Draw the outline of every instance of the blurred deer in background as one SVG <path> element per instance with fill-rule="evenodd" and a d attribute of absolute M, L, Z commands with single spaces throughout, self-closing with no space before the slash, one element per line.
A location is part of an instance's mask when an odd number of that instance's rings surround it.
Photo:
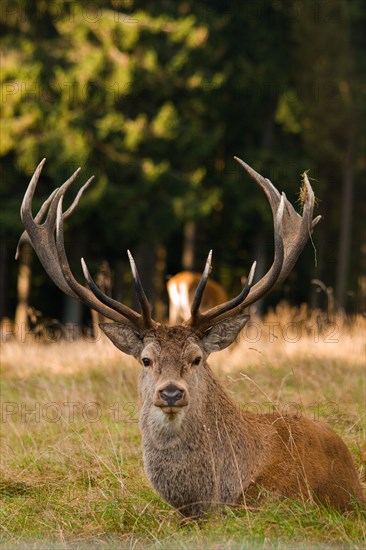
<path fill-rule="evenodd" d="M 182 323 L 189 318 L 190 314 L 191 305 L 193 301 L 195 293 L 201 278 L 201 274 L 188 271 L 183 271 L 170 278 L 167 284 L 167 289 L 169 297 L 169 323 L 171 326 Z M 224 288 L 218 283 L 212 280 L 208 280 L 206 286 L 201 305 L 202 311 L 205 311 L 219 304 L 227 301 L 228 297 Z"/>
<path fill-rule="evenodd" d="M 26 230 L 21 239 L 31 242 L 47 273 L 59 288 L 110 319 L 111 323 L 100 323 L 101 328 L 117 348 L 135 357 L 141 366 L 139 385 L 143 455 L 146 472 L 153 485 L 164 499 L 186 516 L 197 516 L 218 505 L 256 502 L 264 492 L 283 497 L 299 496 L 314 499 L 339 509 L 349 508 L 354 499 L 363 501 L 361 485 L 350 453 L 341 439 L 324 424 L 296 415 L 283 416 L 278 413 L 256 414 L 240 411 L 206 363 L 209 354 L 224 349 L 232 343 L 250 318 L 242 312 L 286 278 L 297 260 L 320 216 L 313 220 L 314 194 L 305 173 L 302 191 L 303 203 L 302 215 L 297 214 L 285 195 L 241 160 L 236 159 L 264 191 L 272 209 L 274 224 L 274 261 L 265 276 L 253 285 L 255 261 L 239 296 L 201 312 L 201 305 L 211 266 L 211 251 L 191 304 L 190 317 L 181 325 L 163 326 L 152 319 L 150 306 L 141 284 L 134 260 L 128 251 L 135 289 L 141 308 L 141 314 L 104 294 L 93 281 L 83 259 L 82 266 L 88 288 L 80 284 L 73 276 L 65 253 L 63 222 L 75 207 L 82 191 L 67 212 L 62 211 L 63 196 L 77 175 L 78 171 L 51 195 L 34 220 L 31 210 L 32 199 L 44 161 L 36 169 L 25 195 L 20 213 Z M 40 224 L 48 207 L 46 221 Z"/>

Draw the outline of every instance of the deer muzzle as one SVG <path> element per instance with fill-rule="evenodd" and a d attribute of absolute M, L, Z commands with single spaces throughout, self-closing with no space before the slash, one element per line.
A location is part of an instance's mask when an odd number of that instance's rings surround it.
<path fill-rule="evenodd" d="M 162 387 L 159 387 L 156 391 L 156 397 L 154 401 L 155 406 L 160 407 L 162 411 L 169 414 L 178 412 L 184 407 L 188 405 L 187 393 L 186 389 L 182 385 L 178 385 L 175 383 L 170 382 Z"/>

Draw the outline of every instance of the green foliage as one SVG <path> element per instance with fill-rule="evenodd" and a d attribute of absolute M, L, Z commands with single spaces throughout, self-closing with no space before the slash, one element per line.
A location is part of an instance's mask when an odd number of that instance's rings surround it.
<path fill-rule="evenodd" d="M 236 153 L 292 195 L 300 185 L 300 174 L 306 169 L 319 180 L 320 197 L 327 209 L 328 180 L 340 182 L 347 127 L 356 127 L 354 142 L 358 143 L 357 117 L 362 105 L 359 95 L 362 87 L 358 69 L 361 42 L 352 33 L 362 15 L 361 4 L 338 0 L 316 12 L 313 4 L 305 1 L 290 5 L 282 0 L 250 3 L 242 9 L 233 1 L 170 2 L 99 1 L 87 4 L 64 1 L 24 0 L 6 5 L 1 22 L 4 33 L 2 71 L 2 137 L 0 151 L 4 177 L 0 187 L 1 199 L 0 211 L 1 235 L 14 246 L 21 229 L 17 210 L 29 176 L 42 157 L 48 157 L 37 195 L 39 201 L 81 165 L 83 180 L 94 172 L 96 180 L 69 225 L 75 232 L 88 223 L 90 233 L 84 254 L 115 262 L 125 248 L 138 246 L 148 237 L 152 245 L 174 243 L 174 249 L 180 246 L 182 227 L 187 220 L 194 220 L 203 236 L 197 244 L 198 259 L 214 244 L 220 271 L 256 254 L 258 225 L 266 240 L 271 240 L 271 214 L 259 190 L 244 177 L 231 158 Z M 334 237 L 339 216 L 338 206 L 330 205 Z M 333 284 L 333 268 L 323 272 L 329 284 Z M 301 269 L 307 273 L 306 287 L 311 276 L 306 258 Z M 356 177 L 363 170 L 356 149 Z M 296 299 L 306 298 L 300 287 Z M 351 250 L 354 256 L 359 243 Z"/>

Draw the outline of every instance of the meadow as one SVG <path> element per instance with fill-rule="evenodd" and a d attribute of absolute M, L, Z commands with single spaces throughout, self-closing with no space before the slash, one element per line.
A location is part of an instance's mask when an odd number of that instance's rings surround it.
<path fill-rule="evenodd" d="M 213 512 L 200 521 L 185 520 L 155 493 L 144 473 L 140 444 L 137 381 L 140 367 L 133 359 L 122 354 L 102 337 L 65 341 L 45 335 L 38 342 L 27 335 L 19 341 L 3 338 L 1 354 L 1 441 L 0 516 L 1 548 L 104 548 L 171 548 L 175 549 L 262 548 L 365 548 L 366 534 L 365 508 L 360 507 L 343 514 L 305 500 L 279 501 L 269 495 L 261 508 L 233 507 Z M 337 315 L 331 322 L 319 313 L 309 314 L 305 308 L 297 309 L 281 306 L 261 320 L 255 318 L 232 347 L 210 357 L 209 363 L 239 407 L 252 411 L 267 412 L 274 410 L 301 413 L 326 423 L 341 435 L 351 451 L 364 486 L 366 481 L 365 375 L 365 338 L 366 320 L 360 316 L 352 319 Z"/>

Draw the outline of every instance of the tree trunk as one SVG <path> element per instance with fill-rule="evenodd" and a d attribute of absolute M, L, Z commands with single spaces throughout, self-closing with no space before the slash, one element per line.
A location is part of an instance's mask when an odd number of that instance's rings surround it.
<path fill-rule="evenodd" d="M 109 263 L 106 261 L 102 261 L 99 268 L 95 281 L 100 290 L 108 297 L 112 297 L 112 275 Z M 107 322 L 108 320 L 105 316 L 93 309 L 91 309 L 91 313 L 93 328 L 94 335 L 99 335 L 99 324 Z M 101 333 L 99 338 L 103 339 L 105 335 Z"/>
<path fill-rule="evenodd" d="M 82 320 L 82 304 L 77 300 L 68 295 L 64 295 L 63 314 L 63 324 L 71 323 L 75 323 L 80 324 Z"/>
<path fill-rule="evenodd" d="M 351 234 L 352 222 L 353 198 L 354 176 L 354 172 L 352 154 L 352 145 L 350 145 L 345 162 L 343 178 L 342 201 L 342 207 L 340 225 L 340 236 L 338 252 L 337 277 L 336 280 L 336 301 L 337 305 L 343 308 L 346 306 L 346 293 L 348 281 L 349 264 L 350 260 Z"/>
<path fill-rule="evenodd" d="M 168 316 L 167 305 L 166 280 L 165 276 L 166 270 L 166 249 L 164 245 L 158 244 L 156 251 L 156 258 L 154 280 L 155 304 L 154 317 L 158 322 L 162 322 L 166 320 Z"/>
<path fill-rule="evenodd" d="M 6 292 L 7 284 L 7 246 L 5 242 L 1 242 L 0 245 L 0 320 L 6 315 L 7 303 L 7 296 Z"/>
<path fill-rule="evenodd" d="M 330 242 L 334 242 L 335 238 L 333 225 L 328 218 L 328 212 L 331 213 L 336 209 L 339 199 L 333 189 L 340 187 L 340 180 L 338 174 L 338 166 L 331 163 L 328 165 L 324 163 L 318 167 L 318 175 L 319 181 L 325 182 L 320 197 L 320 205 L 326 205 L 326 210 L 323 210 L 324 206 L 321 206 L 322 214 L 324 214 L 324 218 L 316 227 L 313 238 L 316 245 L 316 254 L 317 260 L 316 265 L 312 262 L 312 279 L 318 279 L 328 288 L 334 287 L 338 261 L 336 247 L 328 245 Z M 309 289 L 310 295 L 310 305 L 311 309 L 326 309 L 327 305 L 326 296 L 317 285 L 312 284 Z"/>
<path fill-rule="evenodd" d="M 22 245 L 20 252 L 17 286 L 17 304 L 15 316 L 15 322 L 17 329 L 17 335 L 25 334 L 29 328 L 28 315 L 29 299 L 31 280 L 32 247 L 27 243 Z"/>
<path fill-rule="evenodd" d="M 114 279 L 113 292 L 112 294 L 113 298 L 120 302 L 124 302 L 123 298 L 126 296 L 125 285 L 125 274 L 127 267 L 127 262 L 119 259 L 115 262 L 114 273 Z"/>
<path fill-rule="evenodd" d="M 71 297 L 72 296 L 65 295 L 63 305 L 63 323 L 67 329 L 66 334 L 69 341 L 74 341 L 80 336 L 81 330 L 82 317 L 83 307 L 81 303 L 77 300 Z"/>
<path fill-rule="evenodd" d="M 66 328 L 66 337 L 72 342 L 80 336 L 83 317 L 83 305 L 78 300 L 66 295 L 65 295 L 63 300 L 62 321 Z M 80 262 L 80 258 L 82 255 L 82 251 L 85 250 L 83 243 L 86 237 L 85 232 L 81 232 L 76 229 L 65 234 L 65 243 L 66 251 L 69 251 L 68 258 L 71 266 Z"/>
<path fill-rule="evenodd" d="M 192 271 L 195 269 L 196 235 L 196 223 L 193 221 L 187 221 L 184 226 L 183 233 L 183 243 L 182 262 L 182 266 L 183 270 L 188 271 Z"/>
<path fill-rule="evenodd" d="M 255 240 L 254 252 L 253 257 L 256 258 L 257 263 L 256 266 L 255 281 L 259 280 L 265 275 L 266 259 L 267 254 L 266 241 L 266 235 L 264 231 L 260 229 Z M 264 299 L 260 298 L 252 307 L 257 315 L 262 316 L 264 312 Z"/>
<path fill-rule="evenodd" d="M 136 253 L 134 256 L 143 288 L 150 304 L 154 306 L 155 295 L 154 290 L 154 277 L 156 254 L 155 245 L 150 241 L 144 241 L 138 245 Z M 133 308 L 140 312 L 140 307 L 135 293 L 133 293 Z"/>

